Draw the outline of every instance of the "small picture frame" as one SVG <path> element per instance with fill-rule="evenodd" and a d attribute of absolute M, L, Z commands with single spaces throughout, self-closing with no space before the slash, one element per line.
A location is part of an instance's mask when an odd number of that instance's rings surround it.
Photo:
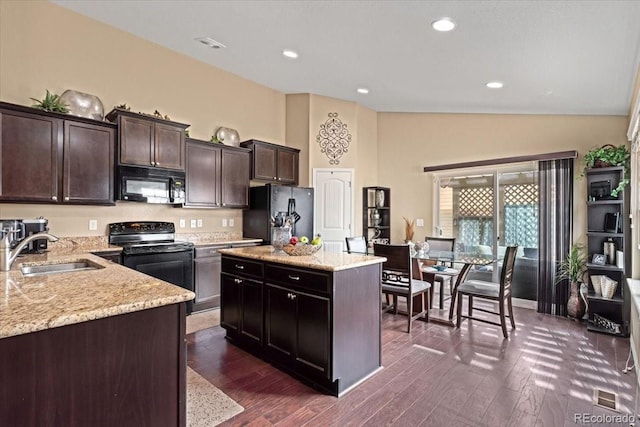
<path fill-rule="evenodd" d="M 592 260 L 592 264 L 601 265 L 605 265 L 606 263 L 606 258 L 605 254 L 599 254 L 595 253 L 597 254 L 593 254 Z"/>

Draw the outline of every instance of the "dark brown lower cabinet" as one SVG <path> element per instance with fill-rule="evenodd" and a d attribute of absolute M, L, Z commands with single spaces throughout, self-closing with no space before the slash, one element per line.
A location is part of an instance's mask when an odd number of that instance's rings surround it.
<path fill-rule="evenodd" d="M 265 317 L 266 339 L 265 344 L 267 352 L 273 357 L 285 363 L 296 364 L 297 368 L 305 371 L 309 370 L 329 378 L 329 345 L 330 329 L 329 318 L 330 302 L 329 298 L 292 290 L 274 285 L 266 284 L 266 302 Z"/>
<path fill-rule="evenodd" d="M 185 304 L 181 303 L 0 339 L 0 426 L 185 426 L 186 408 L 186 381 Z"/>
<path fill-rule="evenodd" d="M 221 278 L 222 282 L 221 324 L 226 330 L 226 339 L 265 359 L 292 375 L 321 390 L 337 396 L 341 395 L 381 368 L 380 301 L 380 263 L 336 271 L 318 270 L 235 256 L 223 253 Z"/>
<path fill-rule="evenodd" d="M 263 339 L 263 316 L 262 283 L 254 280 L 222 273 L 221 278 L 222 303 L 221 312 L 221 324 L 233 338 L 251 346 L 261 346 Z"/>

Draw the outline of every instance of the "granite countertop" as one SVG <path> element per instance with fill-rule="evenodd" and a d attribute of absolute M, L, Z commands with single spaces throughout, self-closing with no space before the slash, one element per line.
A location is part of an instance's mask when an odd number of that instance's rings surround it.
<path fill-rule="evenodd" d="M 383 263 L 387 258 L 367 255 L 351 254 L 344 252 L 328 252 L 321 249 L 313 255 L 309 256 L 290 256 L 282 251 L 276 251 L 271 245 L 252 247 L 224 249 L 220 249 L 219 252 L 226 255 L 231 255 L 246 258 L 307 268 L 328 271 L 337 271 L 350 269 L 358 267 Z"/>
<path fill-rule="evenodd" d="M 59 254 L 65 251 L 54 251 L 43 254 L 23 256 L 17 259 L 9 272 L 0 272 L 0 283 L 4 284 L 4 294 L 0 309 L 0 338 L 4 338 L 126 313 L 188 301 L 194 298 L 195 294 L 190 291 L 117 264 L 112 263 L 87 252 L 74 254 Z M 73 262 L 79 260 L 86 260 L 103 268 L 93 270 L 51 274 L 29 277 L 25 277 L 20 270 L 21 266 L 48 263 Z"/>
<path fill-rule="evenodd" d="M 49 243 L 48 248 L 48 253 L 59 255 L 77 255 L 85 253 L 121 252 L 123 247 L 116 245 L 109 245 L 107 236 L 90 236 L 86 237 L 62 237 L 58 242 Z M 256 243 L 260 244 L 263 240 L 255 238 L 244 238 L 235 234 L 225 233 L 196 233 L 192 234 L 176 234 L 175 239 L 179 241 L 186 241 L 194 243 L 196 247 L 200 246 L 219 245 L 232 245 L 239 244 Z"/>
<path fill-rule="evenodd" d="M 187 240 L 192 242 L 196 247 L 218 245 L 233 245 L 242 244 L 255 243 L 259 244 L 262 243 L 262 239 L 242 238 L 229 240 L 229 238 L 201 238 L 194 240 Z"/>

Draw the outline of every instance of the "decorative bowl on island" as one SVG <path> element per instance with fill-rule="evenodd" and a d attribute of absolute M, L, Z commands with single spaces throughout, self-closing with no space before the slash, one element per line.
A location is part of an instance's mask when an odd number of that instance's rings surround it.
<path fill-rule="evenodd" d="M 309 256 L 314 254 L 319 251 L 322 247 L 322 245 L 304 244 L 298 244 L 294 245 L 290 244 L 286 244 L 282 248 L 284 252 L 291 256 Z"/>

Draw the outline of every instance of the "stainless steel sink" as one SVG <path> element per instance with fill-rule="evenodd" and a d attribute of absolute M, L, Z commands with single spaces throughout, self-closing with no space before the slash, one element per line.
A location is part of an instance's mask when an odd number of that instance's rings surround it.
<path fill-rule="evenodd" d="M 76 260 L 78 261 L 63 263 L 51 263 L 28 266 L 21 267 L 22 274 L 27 277 L 59 273 L 64 273 L 82 271 L 102 269 L 104 267 L 88 260 Z"/>

